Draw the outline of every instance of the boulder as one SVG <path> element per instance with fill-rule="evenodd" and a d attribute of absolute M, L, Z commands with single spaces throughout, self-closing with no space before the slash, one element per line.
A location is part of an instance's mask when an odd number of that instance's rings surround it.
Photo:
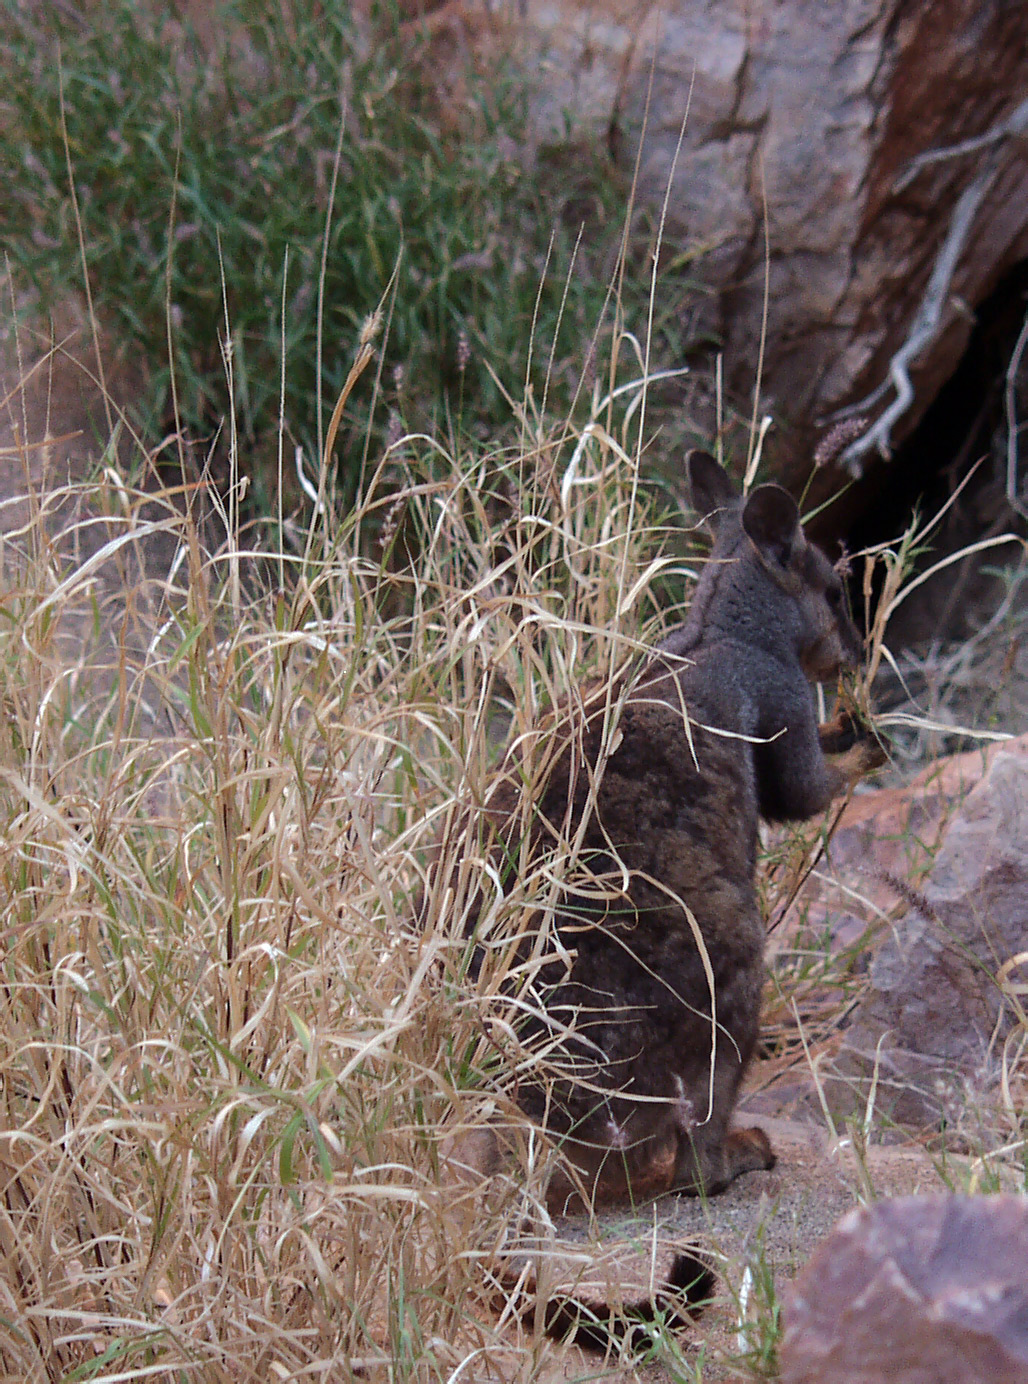
<path fill-rule="evenodd" d="M 800 889 L 793 895 L 786 892 L 782 881 L 773 892 L 786 895 L 778 913 L 770 919 L 768 953 L 772 957 L 784 947 L 793 947 L 800 932 L 829 935 L 835 949 L 865 940 L 867 933 L 893 917 L 901 901 L 900 884 L 915 892 L 928 875 L 949 825 L 964 799 L 986 774 L 998 754 L 1028 757 L 1028 735 L 986 744 L 976 749 L 936 759 L 906 783 L 873 790 L 862 784 L 845 806 L 829 837 L 822 842 Z"/>
<path fill-rule="evenodd" d="M 966 1384 L 973 1380 L 993 1384 L 1028 1384 L 1028 1197 L 1008 1195 L 985 1197 L 930 1195 L 886 1200 L 846 1214 L 785 1292 L 780 1384 Z"/>
<path fill-rule="evenodd" d="M 1025 982 L 1028 971 L 1028 758 L 1023 740 L 1010 751 L 994 751 L 983 776 L 949 820 L 926 882 L 916 890 L 897 885 L 909 908 L 881 937 L 870 964 L 870 986 L 843 1038 L 829 1092 L 836 1107 L 864 1106 L 874 1081 L 876 1110 L 900 1124 L 959 1127 L 971 1091 L 975 1099 L 1004 1075 L 1017 1084 L 1017 1037 L 1022 1031 Z"/>
<path fill-rule="evenodd" d="M 710 325 L 724 339 L 727 380 L 748 398 L 756 375 L 764 301 L 766 224 L 769 289 L 761 406 L 789 427 L 768 445 L 785 480 L 806 479 L 817 426 L 848 405 L 874 426 L 840 448 L 845 469 L 858 474 L 875 454 L 887 454 L 909 432 L 963 354 L 977 306 L 1028 251 L 1028 100 L 1028 55 L 1022 6 L 973 0 L 943 0 L 926 7 L 890 0 L 790 0 L 755 7 L 747 0 L 674 0 L 655 6 L 627 0 L 408 0 L 404 11 L 429 28 L 458 25 L 477 42 L 504 31 L 533 83 L 533 142 L 562 139 L 568 115 L 594 129 L 629 173 L 641 138 L 640 194 L 657 205 L 673 173 L 665 254 L 699 254 L 699 271 L 713 288 Z"/>

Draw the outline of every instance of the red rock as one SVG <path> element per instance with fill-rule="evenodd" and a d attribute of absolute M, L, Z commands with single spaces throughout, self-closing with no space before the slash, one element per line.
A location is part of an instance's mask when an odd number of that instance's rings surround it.
<path fill-rule="evenodd" d="M 889 1200 L 846 1214 L 803 1269 L 786 1294 L 779 1384 L 1028 1384 L 1028 1198 L 1017 1196 L 976 1197 L 939 1195 Z"/>
<path fill-rule="evenodd" d="M 869 991 L 858 1007 L 834 1066 L 841 1080 L 831 1083 L 830 1098 L 838 1110 L 865 1101 L 877 1071 L 876 1109 L 899 1123 L 921 1127 L 960 1120 L 970 1091 L 977 1098 L 995 1084 L 1009 1055 L 1003 1044 L 1019 1022 L 1015 988 L 1024 981 L 1025 964 L 1018 960 L 1028 949 L 1028 757 L 1002 747 L 990 758 L 985 774 L 948 822 L 928 877 L 905 915 L 883 934 L 871 961 Z"/>

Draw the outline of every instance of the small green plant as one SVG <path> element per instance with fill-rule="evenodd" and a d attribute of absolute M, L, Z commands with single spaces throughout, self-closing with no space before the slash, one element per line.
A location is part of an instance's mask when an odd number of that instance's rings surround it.
<path fill-rule="evenodd" d="M 776 1284 L 775 1265 L 766 1248 L 766 1223 L 762 1218 L 754 1229 L 754 1239 L 737 1280 L 738 1286 L 735 1290 L 736 1318 L 736 1348 L 739 1364 L 743 1364 L 750 1373 L 759 1378 L 773 1378 L 777 1373 L 777 1352 L 782 1332 L 781 1321 L 781 1305 Z"/>
<path fill-rule="evenodd" d="M 588 144 L 531 156 L 524 88 L 499 65 L 438 70 L 439 58 L 414 31 L 401 34 L 386 12 L 362 25 L 345 5 L 223 0 L 207 23 L 217 38 L 206 42 L 163 10 L 116 0 L 89 19 L 54 7 L 44 27 L 11 0 L 3 0 L 6 16 L 2 74 L 5 135 L 0 151 L 0 239 L 20 278 L 33 281 L 45 305 L 81 285 L 83 267 L 100 317 L 122 349 L 137 353 L 150 370 L 142 420 L 165 432 L 177 421 L 215 457 L 225 457 L 233 433 L 245 451 L 259 512 L 269 510 L 281 434 L 290 478 L 297 446 L 317 471 L 328 420 L 346 376 L 354 331 L 386 295 L 385 349 L 378 363 L 381 407 L 367 425 L 368 378 L 341 422 L 337 440 L 340 498 L 352 503 L 371 442 L 411 431 L 494 433 L 511 419 L 498 379 L 523 381 L 558 408 L 567 405 L 597 361 L 588 344 L 602 318 L 623 234 L 626 186 Z M 680 360 L 685 269 L 666 274 L 653 339 L 654 369 L 665 351 Z M 645 304 L 653 226 L 638 212 L 629 237 L 630 269 L 622 286 L 621 311 Z"/>

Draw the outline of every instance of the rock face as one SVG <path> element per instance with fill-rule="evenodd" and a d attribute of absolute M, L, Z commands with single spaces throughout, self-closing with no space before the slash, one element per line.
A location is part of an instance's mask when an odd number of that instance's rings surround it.
<path fill-rule="evenodd" d="M 832 1084 L 835 1104 L 852 1102 L 854 1087 L 862 1104 L 877 1072 L 875 1099 L 878 1110 L 899 1122 L 917 1126 L 959 1123 L 968 1089 L 993 1086 L 1004 1069 L 1018 1083 L 1016 1044 L 1006 1045 L 1007 1037 L 1017 1035 L 1028 962 L 1028 753 L 1028 742 L 1021 740 L 1011 752 L 995 752 L 984 775 L 950 821 L 917 905 L 884 934 L 870 966 L 870 992 L 861 1004 L 834 1066 L 843 1079 Z"/>
<path fill-rule="evenodd" d="M 786 471 L 806 475 L 816 421 L 863 400 L 860 412 L 881 425 L 870 437 L 850 444 L 843 461 L 855 473 L 902 438 L 949 375 L 967 342 L 973 311 L 1009 268 L 1028 255 L 1028 53 L 1023 6 L 975 0 L 942 0 L 930 6 L 890 0 L 793 0 L 755 6 L 747 0 L 678 0 L 641 5 L 635 0 L 428 0 L 415 8 L 435 20 L 514 28 L 536 82 L 535 119 L 539 140 L 561 131 L 566 110 L 607 136 L 618 159 L 630 170 L 642 129 L 641 189 L 652 201 L 661 197 L 674 166 L 667 250 L 702 250 L 702 270 L 719 291 L 713 301 L 730 383 L 749 394 L 755 374 L 764 288 L 764 209 L 766 204 L 770 282 L 763 402 L 785 428 L 777 446 Z M 888 368 L 900 350 L 899 376 L 912 367 L 914 397 L 898 404 Z"/>
<path fill-rule="evenodd" d="M 917 1196 L 882 1202 L 847 1214 L 797 1277 L 785 1297 L 780 1384 L 967 1384 L 971 1380 L 996 1384 L 1028 1384 L 1028 1198 L 1007 1195 L 993 1197 Z"/>

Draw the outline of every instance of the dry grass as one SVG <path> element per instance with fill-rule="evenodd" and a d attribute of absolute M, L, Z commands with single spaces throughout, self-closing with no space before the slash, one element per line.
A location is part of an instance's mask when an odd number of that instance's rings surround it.
<path fill-rule="evenodd" d="M 540 1315 L 497 1314 L 493 1283 L 527 1206 L 545 1243 L 547 1223 L 538 1201 L 548 1155 L 538 1142 L 485 1193 L 457 1185 L 440 1164 L 444 1138 L 516 1115 L 515 1086 L 548 1056 L 523 1046 L 516 1018 L 535 963 L 517 944 L 526 916 L 542 917 L 575 860 L 571 840 L 501 883 L 472 832 L 447 838 L 459 871 L 439 870 L 423 929 L 412 919 L 429 844 L 468 802 L 481 802 L 504 744 L 518 743 L 527 776 L 546 772 L 546 712 L 596 676 L 608 685 L 675 616 L 666 598 L 688 586 L 657 504 L 640 481 L 642 387 L 621 365 L 576 428 L 515 405 L 519 445 L 488 447 L 423 435 L 396 437 L 367 479 L 359 508 L 342 518 L 332 503 L 331 468 L 305 479 L 313 518 L 240 529 L 238 454 L 227 502 L 136 442 L 117 462 L 114 445 L 85 482 L 56 484 L 23 430 L 15 461 L 27 483 L 5 508 L 0 595 L 4 717 L 0 738 L 0 901 L 4 942 L 0 1077 L 0 1365 L 12 1380 L 539 1379 L 546 1363 Z M 852 976 L 826 957 L 781 979 L 774 1020 L 786 1061 L 830 1038 L 853 997 Z M 885 611 L 901 601 L 914 534 L 869 558 L 887 564 Z M 791 841 L 771 912 L 816 850 L 815 831 Z M 473 979 L 463 927 L 468 908 L 480 909 L 485 961 Z M 373 323 L 362 337 L 336 416 L 372 355 Z M 872 668 L 883 658 L 887 614 L 872 628 Z M 670 1348 L 672 1378 L 701 1377 Z"/>
<path fill-rule="evenodd" d="M 236 505 L 205 521 L 205 484 L 171 484 L 144 449 L 76 485 L 30 484 L 2 542 L 0 650 L 5 715 L 0 743 L 0 902 L 4 943 L 0 1078 L 0 1359 L 6 1377 L 30 1380 L 447 1378 L 473 1358 L 472 1377 L 535 1377 L 541 1342 L 532 1320 L 499 1330 L 482 1286 L 525 1187 L 500 1179 L 487 1206 L 440 1176 L 440 1138 L 513 1106 L 513 1084 L 538 1057 L 518 1045 L 502 945 L 472 984 L 458 907 L 443 899 L 423 931 L 411 922 L 427 842 L 456 801 L 479 798 L 506 731 L 522 736 L 589 671 L 604 673 L 632 656 L 633 633 L 652 621 L 661 536 L 633 459 L 629 392 L 610 408 L 597 398 L 590 434 L 552 431 L 526 416 L 519 450 L 452 454 L 430 437 L 403 437 L 383 459 L 356 512 L 342 520 L 325 503 L 310 524 L 239 531 Z M 543 868 L 488 905 L 496 927 L 554 886 Z M 39 476 L 38 455 L 25 449 L 17 461 L 27 477 Z"/>

